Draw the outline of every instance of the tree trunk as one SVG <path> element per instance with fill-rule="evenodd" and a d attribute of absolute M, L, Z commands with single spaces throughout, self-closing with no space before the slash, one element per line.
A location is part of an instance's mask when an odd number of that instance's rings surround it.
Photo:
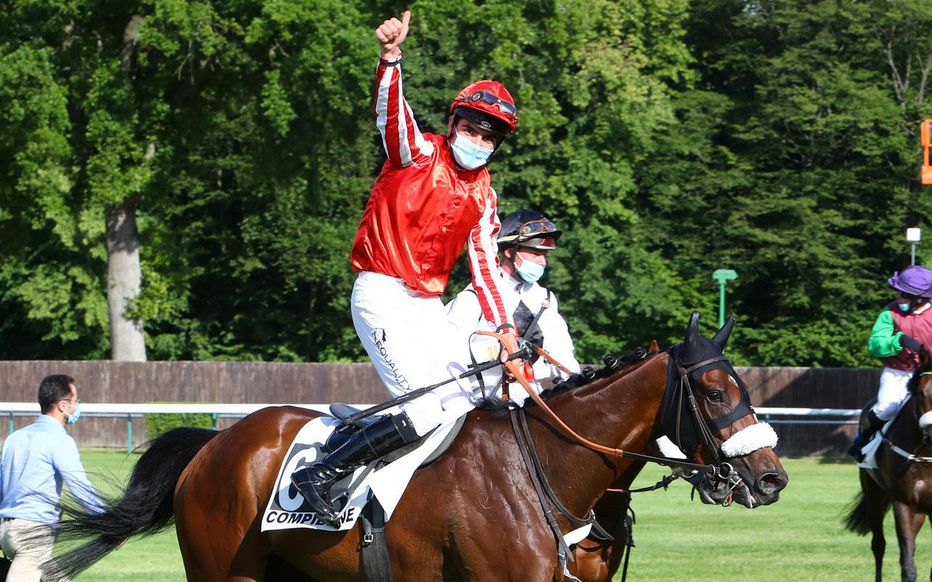
<path fill-rule="evenodd" d="M 108 257 L 108 306 L 111 342 L 111 359 L 117 361 L 146 361 L 146 355 L 142 321 L 127 318 L 126 311 L 139 294 L 141 283 L 141 270 L 139 250 L 140 245 L 136 223 L 136 207 L 139 197 L 135 195 L 129 197 L 120 204 L 106 207 L 106 234 Z"/>

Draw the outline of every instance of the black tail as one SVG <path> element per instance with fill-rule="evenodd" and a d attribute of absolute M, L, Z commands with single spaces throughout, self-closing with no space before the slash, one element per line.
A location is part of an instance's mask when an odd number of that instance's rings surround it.
<path fill-rule="evenodd" d="M 867 502 L 863 492 L 859 492 L 857 496 L 853 498 L 849 505 L 850 509 L 845 519 L 845 528 L 860 535 L 865 535 L 871 532 L 871 526 L 867 518 Z M 887 500 L 885 505 L 889 506 L 889 500 Z"/>
<path fill-rule="evenodd" d="M 187 427 L 171 429 L 151 442 L 134 467 L 129 482 L 120 498 L 108 503 L 104 512 L 95 514 L 71 504 L 62 506 L 64 517 L 58 535 L 57 543 L 93 538 L 80 546 L 56 557 L 44 566 L 45 575 L 42 579 L 59 580 L 73 577 L 104 557 L 133 535 L 151 535 L 173 525 L 173 497 L 175 485 L 182 472 L 201 448 L 218 433 L 213 430 Z"/>

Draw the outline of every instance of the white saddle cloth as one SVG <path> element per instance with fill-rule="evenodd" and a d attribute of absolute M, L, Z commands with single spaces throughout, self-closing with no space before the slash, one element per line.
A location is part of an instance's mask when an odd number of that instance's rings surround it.
<path fill-rule="evenodd" d="M 878 467 L 876 461 L 876 453 L 879 448 L 883 438 L 890 428 L 895 418 L 887 421 L 881 429 L 876 432 L 871 440 L 862 447 L 861 451 L 864 456 L 863 460 L 859 463 L 859 467 L 867 469 L 875 469 Z"/>
<path fill-rule="evenodd" d="M 456 425 L 455 420 L 443 424 L 426 437 L 414 449 L 387 465 L 376 470 L 371 467 L 361 467 L 350 476 L 336 483 L 332 488 L 331 497 L 336 500 L 349 489 L 348 500 L 342 500 L 341 525 L 336 529 L 320 521 L 304 499 L 291 484 L 290 477 L 294 471 L 317 460 L 320 455 L 320 447 L 339 423 L 338 419 L 330 417 L 321 417 L 310 421 L 299 431 L 285 456 L 277 476 L 272 494 L 262 517 L 261 531 L 301 528 L 331 531 L 351 529 L 368 498 L 371 490 L 384 509 L 386 521 L 390 518 L 408 483 L 415 470 L 441 445 L 448 434 Z"/>

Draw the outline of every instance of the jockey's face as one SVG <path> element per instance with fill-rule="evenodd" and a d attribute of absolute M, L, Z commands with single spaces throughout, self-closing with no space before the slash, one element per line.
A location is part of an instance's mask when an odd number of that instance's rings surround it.
<path fill-rule="evenodd" d="M 546 255 L 548 251 L 522 247 L 518 247 L 516 254 L 516 264 L 519 265 L 526 261 L 538 264 L 545 267 L 547 264 Z"/>
<path fill-rule="evenodd" d="M 501 134 L 491 131 L 485 129 L 464 118 L 458 118 L 456 124 L 453 128 L 456 132 L 457 139 L 466 139 L 483 148 L 494 150 L 504 137 Z"/>
<path fill-rule="evenodd" d="M 531 248 L 518 247 L 516 248 L 509 248 L 504 251 L 505 260 L 502 265 L 503 270 L 510 275 L 514 274 L 516 268 L 526 261 L 538 264 L 544 267 L 548 266 L 546 257 L 547 251 L 539 250 Z"/>

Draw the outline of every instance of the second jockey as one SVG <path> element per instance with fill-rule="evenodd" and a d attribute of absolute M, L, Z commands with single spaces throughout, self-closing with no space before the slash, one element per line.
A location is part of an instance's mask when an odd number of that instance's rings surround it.
<path fill-rule="evenodd" d="M 875 320 L 868 343 L 868 348 L 871 355 L 882 359 L 883 364 L 877 400 L 866 417 L 848 452 L 860 461 L 862 448 L 885 423 L 895 417 L 908 393 L 907 383 L 920 364 L 919 352 L 932 346 L 932 271 L 922 266 L 911 266 L 900 272 L 896 272 L 888 281 L 889 285 L 898 292 L 897 299 L 887 305 Z"/>
<path fill-rule="evenodd" d="M 389 392 L 395 396 L 451 378 L 449 366 L 454 357 L 445 310 L 440 298 L 456 260 L 467 248 L 472 279 L 485 318 L 496 328 L 514 334 L 500 289 L 505 277 L 497 263 L 495 235 L 499 229 L 496 192 L 491 188 L 487 162 L 518 123 L 514 99 L 498 81 L 476 81 L 460 91 L 450 106 L 447 135 L 421 133 L 402 91 L 401 45 L 408 33 L 410 13 L 384 21 L 374 33 L 382 48 L 376 75 L 376 122 L 388 158 L 371 191 L 351 252 L 351 264 L 358 275 L 350 301 L 355 330 Z M 430 432 L 439 425 L 445 410 L 456 406 L 468 411 L 471 402 L 450 402 L 437 393 L 429 393 L 403 404 L 399 414 L 384 416 L 352 435 L 344 445 L 313 465 L 297 470 L 290 479 L 322 520 L 337 528 L 340 518 L 330 499 L 330 486 L 354 470 Z"/>
<path fill-rule="evenodd" d="M 506 283 L 502 288 L 504 302 L 520 336 L 537 347 L 543 348 L 554 360 L 539 357 L 533 359 L 532 377 L 544 388 L 557 379 L 565 379 L 571 373 L 580 373 L 580 366 L 574 355 L 574 346 L 565 321 L 560 314 L 556 295 L 539 283 L 547 266 L 547 255 L 556 248 L 556 244 L 562 233 L 545 215 L 534 210 L 522 209 L 505 216 L 497 240 L 501 253 L 503 270 L 508 275 Z M 456 343 L 460 345 L 485 345 L 492 349 L 480 359 L 492 358 L 499 347 L 485 340 L 469 343 L 469 337 L 476 329 L 488 329 L 490 324 L 484 320 L 475 288 L 469 284 L 447 307 L 450 321 L 461 337 Z M 511 398 L 520 404 L 526 396 L 520 386 L 513 386 Z M 491 370 L 486 376 L 498 380 L 500 375 Z M 566 368 L 570 373 L 560 370 L 554 362 Z M 469 361 L 467 356 L 460 361 Z"/>

